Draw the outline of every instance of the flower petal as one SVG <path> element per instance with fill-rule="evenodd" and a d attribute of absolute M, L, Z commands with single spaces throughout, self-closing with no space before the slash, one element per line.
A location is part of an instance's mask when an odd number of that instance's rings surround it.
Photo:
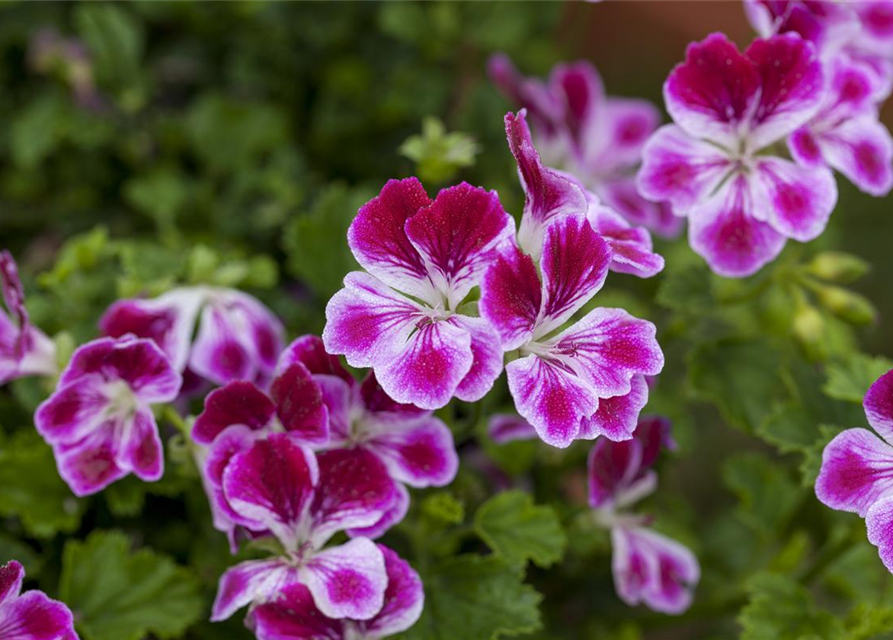
<path fill-rule="evenodd" d="M 547 361 L 534 354 L 509 363 L 506 368 L 509 386 L 518 413 L 530 423 L 544 442 L 556 447 L 565 448 L 577 437 L 582 418 L 592 415 L 598 407 L 598 398 L 592 388 L 571 370 L 556 361 Z"/>
<path fill-rule="evenodd" d="M 752 62 L 760 80 L 759 100 L 747 138 L 752 151 L 761 149 L 783 138 L 807 122 L 817 111 L 823 96 L 823 79 L 822 66 L 811 43 L 794 34 L 784 34 L 754 41 L 744 53 Z"/>
<path fill-rule="evenodd" d="M 503 352 L 499 336 L 487 321 L 481 318 L 456 314 L 446 321 L 468 332 L 470 339 L 470 347 L 473 359 L 469 372 L 464 376 L 456 389 L 455 396 L 461 400 L 468 402 L 475 402 L 481 399 L 489 393 L 503 369 Z"/>
<path fill-rule="evenodd" d="M 674 68 L 664 85 L 664 96 L 667 109 L 675 122 L 691 136 L 708 139 L 730 148 L 737 145 L 739 126 L 750 117 L 759 98 L 760 78 L 752 62 L 738 51 L 735 45 L 722 33 L 714 33 L 702 41 L 690 44 L 686 51 L 686 60 Z"/>
<path fill-rule="evenodd" d="M 753 175 L 754 217 L 767 221 L 779 234 L 803 242 L 810 241 L 822 233 L 837 201 L 837 187 L 832 173 L 823 167 L 806 168 L 786 160 L 766 157 L 757 162 Z"/>
<path fill-rule="evenodd" d="M 669 201 L 677 214 L 686 214 L 698 203 L 708 198 L 719 186 L 732 167 L 729 157 L 714 146 L 688 135 L 683 129 L 675 125 L 668 125 L 661 128 L 650 138 L 643 151 L 643 163 L 637 177 L 638 188 L 643 197 L 656 202 Z"/>
<path fill-rule="evenodd" d="M 513 219 L 505 212 L 495 191 L 487 191 L 464 183 L 442 190 L 431 205 L 422 208 L 406 222 L 406 235 L 424 259 L 427 271 L 437 289 L 447 297 L 451 309 L 455 309 L 473 287 L 478 286 L 486 268 L 495 256 L 497 250 L 508 243 L 515 233 Z"/>
<path fill-rule="evenodd" d="M 550 351 L 555 357 L 559 357 L 583 379 L 601 399 L 630 393 L 633 377 L 637 375 L 657 375 L 662 369 L 664 362 L 663 354 L 656 340 L 656 327 L 650 322 L 635 318 L 622 309 L 596 308 L 549 343 Z"/>
<path fill-rule="evenodd" d="M 223 430 L 232 425 L 244 425 L 253 430 L 259 430 L 267 426 L 275 413 L 275 406 L 268 396 L 249 381 L 235 381 L 213 391 L 205 398 L 203 411 L 195 421 L 191 434 L 194 441 L 200 444 L 210 445 Z"/>
<path fill-rule="evenodd" d="M 440 419 L 432 416 L 422 419 L 412 427 L 387 430 L 380 427 L 380 431 L 370 439 L 367 446 L 383 460 L 393 478 L 398 481 L 419 488 L 430 486 L 444 486 L 452 482 L 458 469 L 458 459 L 451 431 Z"/>
<path fill-rule="evenodd" d="M 252 603 L 263 603 L 275 599 L 281 591 L 298 580 L 297 570 L 279 558 L 267 560 L 249 560 L 231 567 L 221 576 L 215 601 L 212 608 L 211 621 L 216 622 L 228 619 L 239 609 Z"/>
<path fill-rule="evenodd" d="M 64 385 L 60 385 L 52 395 L 39 406 L 34 416 L 36 429 L 49 444 L 54 445 L 78 442 L 92 433 L 105 421 L 105 415 L 109 401 L 107 394 L 105 381 L 98 375 L 90 375 Z"/>
<path fill-rule="evenodd" d="M 471 333 L 459 324 L 447 321 L 423 320 L 416 326 L 415 332 L 402 343 L 390 342 L 382 352 L 375 368 L 376 378 L 388 395 L 398 402 L 412 404 L 424 409 L 435 409 L 445 406 L 456 392 L 457 388 L 471 370 L 474 363 L 474 356 L 471 346 Z"/>
<path fill-rule="evenodd" d="M 295 363 L 299 363 L 305 366 L 310 373 L 315 375 L 322 374 L 336 376 L 353 385 L 356 381 L 344 368 L 337 357 L 326 352 L 322 338 L 318 336 L 309 334 L 298 337 L 287 346 L 280 356 L 276 368 L 280 371 Z"/>
<path fill-rule="evenodd" d="M 327 352 L 334 354 L 344 354 L 349 364 L 354 367 L 372 367 L 383 359 L 383 353 L 391 351 L 395 346 L 404 344 L 421 318 L 421 307 L 407 298 L 398 294 L 370 275 L 360 272 L 353 272 L 344 277 L 345 288 L 336 293 L 329 301 L 326 308 L 326 324 L 322 336 Z"/>
<path fill-rule="evenodd" d="M 595 232 L 587 220 L 582 217 L 568 217 L 554 222 L 547 228 L 541 264 L 543 283 L 543 302 L 534 336 L 542 337 L 559 327 L 599 291 L 605 281 L 612 258 L 610 248 L 602 237 Z"/>
<path fill-rule="evenodd" d="M 529 255 L 523 253 L 516 247 L 510 247 L 498 257 L 486 273 L 481 286 L 480 313 L 499 334 L 503 350 L 508 351 L 516 349 L 531 339 L 542 301 L 542 287 L 535 263 Z"/>
<path fill-rule="evenodd" d="M 499 53 L 492 56 L 488 62 L 488 72 L 495 85 L 509 100 L 519 107 L 527 110 L 539 135 L 551 138 L 558 134 L 556 129 L 562 116 L 564 105 L 541 80 L 523 77 L 517 70 L 507 55 Z"/>
<path fill-rule="evenodd" d="M 363 623 L 366 637 L 375 638 L 383 638 L 406 631 L 419 619 L 424 605 L 424 592 L 422 582 L 417 572 L 395 552 L 383 545 L 377 545 L 384 557 L 388 583 L 384 598 L 384 607 L 368 622 Z"/>
<path fill-rule="evenodd" d="M 308 588 L 300 583 L 292 583 L 283 589 L 275 599 L 252 608 L 246 621 L 254 631 L 258 640 L 344 640 L 345 633 L 343 620 L 335 620 L 327 617 L 319 611 Z"/>
<path fill-rule="evenodd" d="M 768 224 L 752 217 L 753 197 L 744 177 L 739 175 L 731 180 L 707 201 L 693 209 L 689 215 L 689 242 L 693 249 L 704 258 L 715 273 L 728 277 L 744 277 L 752 274 L 776 258 L 784 246 L 786 239 Z"/>
<path fill-rule="evenodd" d="M 422 257 L 410 241 L 405 230 L 406 221 L 432 202 L 419 181 L 415 177 L 402 180 L 389 180 L 378 195 L 360 208 L 348 231 L 348 243 L 359 264 L 368 272 L 386 284 L 404 293 L 433 302 L 433 291 Z"/>
<path fill-rule="evenodd" d="M 645 100 L 609 97 L 605 104 L 599 139 L 600 144 L 594 145 L 587 155 L 587 165 L 600 174 L 609 174 L 617 170 L 633 167 L 640 162 L 643 147 L 649 137 L 659 126 L 661 118 L 659 111 L 651 102 Z"/>
<path fill-rule="evenodd" d="M 367 620 L 373 617 L 382 609 L 388 580 L 383 554 L 376 545 L 366 538 L 356 538 L 340 546 L 329 548 L 313 556 L 300 570 L 301 581 L 309 588 L 316 605 L 323 614 L 331 618 L 350 618 L 356 620 Z"/>
<path fill-rule="evenodd" d="M 865 516 L 868 537 L 869 541 L 878 548 L 880 558 L 888 570 L 893 572 L 893 498 L 887 498 L 874 503 L 870 508 Z"/>
<path fill-rule="evenodd" d="M 94 340 L 80 347 L 75 351 L 69 364 L 60 377 L 59 385 L 63 386 L 89 375 L 98 375 L 107 381 L 121 380 L 127 383 L 139 400 L 148 403 L 168 402 L 175 398 L 182 382 L 181 374 L 173 369 L 167 357 L 152 340 L 130 337 L 116 339 L 102 338 Z"/>
<path fill-rule="evenodd" d="M 121 444 L 121 450 L 117 462 L 123 468 L 131 471 L 138 477 L 144 481 L 149 482 L 157 481 L 162 477 L 164 469 L 164 453 L 155 418 L 151 410 L 141 409 L 134 413 L 125 429 L 125 436 Z"/>
<path fill-rule="evenodd" d="M 887 196 L 893 186 L 893 139 L 885 126 L 877 118 L 876 114 L 868 114 L 849 120 L 819 139 L 819 145 L 828 164 L 839 171 L 861 190 L 877 197 Z"/>
<path fill-rule="evenodd" d="M 893 370 L 879 377 L 871 386 L 863 398 L 863 406 L 869 423 L 881 437 L 889 443 L 893 443 Z"/>
<path fill-rule="evenodd" d="M 215 305 L 209 304 L 202 310 L 198 333 L 189 358 L 189 367 L 199 375 L 219 385 L 223 385 L 231 381 L 240 380 L 255 380 L 257 374 L 256 363 L 252 361 L 252 354 L 242 338 L 240 328 L 233 322 L 234 318 L 223 304 Z"/>
<path fill-rule="evenodd" d="M 505 127 L 510 149 L 517 163 L 522 186 L 525 194 L 525 204 L 518 236 L 518 241 L 521 248 L 536 258 L 541 254 L 545 224 L 554 219 L 566 215 L 579 214 L 585 211 L 587 206 L 583 192 L 574 182 L 559 172 L 545 167 L 532 143 L 529 129 L 526 122 L 526 113 L 523 109 L 517 115 L 510 113 L 505 116 Z"/>
<path fill-rule="evenodd" d="M 374 372 L 370 371 L 361 383 L 360 392 L 361 401 L 367 413 L 375 419 L 390 423 L 402 421 L 413 421 L 419 417 L 429 415 L 430 411 L 422 409 L 414 405 L 399 403 L 393 400 L 382 388 L 375 377 Z"/>
<path fill-rule="evenodd" d="M 866 429 L 848 429 L 837 435 L 824 449 L 822 464 L 815 486 L 816 495 L 820 501 L 833 509 L 854 512 L 864 517 L 873 503 L 893 492 L 893 448 Z"/>
<path fill-rule="evenodd" d="M 17 561 L 12 560 L 0 567 L 0 604 L 17 597 L 21 591 L 22 584 L 25 574 L 23 566 Z"/>
<path fill-rule="evenodd" d="M 276 413 L 285 430 L 307 443 L 314 444 L 326 444 L 329 438 L 329 416 L 320 387 L 303 364 L 295 363 L 280 373 L 271 384 L 270 394 L 276 407 Z"/>
<path fill-rule="evenodd" d="M 532 427 L 528 421 L 515 414 L 496 414 L 490 417 L 487 430 L 490 438 L 497 444 L 504 444 L 515 441 L 536 439 L 537 435 L 536 430 Z"/>
<path fill-rule="evenodd" d="M 587 218 L 594 230 L 606 241 L 611 250 L 611 270 L 620 273 L 627 273 L 646 278 L 658 274 L 664 268 L 664 259 L 653 251 L 652 239 L 647 230 L 642 227 L 633 227 L 621 216 L 611 209 L 596 202 L 591 202 Z"/>
<path fill-rule="evenodd" d="M 250 448 L 233 456 L 223 473 L 223 487 L 225 498 L 238 518 L 237 522 L 255 531 L 271 531 L 289 551 L 296 549 L 319 476 L 319 472 L 313 453 L 299 444 L 288 434 L 274 434 L 254 442 Z"/>
<path fill-rule="evenodd" d="M 52 600 L 40 591 L 31 590 L 12 600 L 4 603 L 0 610 L 0 636 L 6 640 L 64 640 L 78 637 L 74 634 L 72 613 L 63 603 Z"/>
<path fill-rule="evenodd" d="M 358 448 L 346 449 L 335 449 L 318 454 L 319 481 L 310 510 L 312 520 L 310 537 L 318 549 L 335 533 L 343 530 L 373 526 L 395 505 L 400 498 L 396 486 L 383 462 L 369 450 Z"/>
<path fill-rule="evenodd" d="M 629 486 L 637 477 L 642 468 L 642 445 L 635 439 L 616 443 L 606 439 L 599 439 L 595 443 L 587 459 L 587 468 L 589 495 L 589 506 L 595 509 L 614 504 L 621 490 Z"/>
<path fill-rule="evenodd" d="M 118 464 L 121 446 L 115 436 L 118 431 L 124 429 L 117 418 L 111 418 L 103 422 L 90 434 L 76 443 L 58 445 L 54 448 L 59 473 L 75 495 L 82 497 L 96 493 L 127 474 L 128 470 Z"/>
<path fill-rule="evenodd" d="M 598 185 L 598 193 L 606 205 L 612 208 L 632 224 L 642 226 L 661 237 L 671 239 L 676 238 L 684 225 L 684 218 L 674 214 L 671 206 L 666 202 L 652 202 L 644 198 L 638 191 L 636 175 L 619 175 L 603 181 Z"/>
<path fill-rule="evenodd" d="M 572 142 L 577 156 L 582 159 L 585 155 L 587 143 L 596 136 L 600 117 L 599 112 L 605 108 L 605 96 L 603 84 L 595 67 L 588 61 L 583 60 L 567 64 L 559 64 L 554 67 L 549 79 L 549 87 L 555 95 L 563 95 L 565 108 L 563 124 Z"/>
<path fill-rule="evenodd" d="M 395 482 L 395 488 L 397 491 L 397 499 L 391 508 L 384 513 L 379 520 L 369 526 L 352 528 L 347 530 L 347 534 L 352 538 L 364 537 L 375 540 L 385 534 L 391 527 L 401 522 L 405 517 L 408 512 L 410 504 L 410 496 L 408 491 L 404 485 Z"/>
<path fill-rule="evenodd" d="M 600 398 L 597 411 L 590 417 L 583 419 L 578 437 L 582 439 L 594 439 L 601 435 L 609 440 L 618 441 L 631 439 L 637 426 L 639 415 L 644 407 L 648 400 L 648 386 L 643 375 L 632 376 L 630 392 L 624 395 L 604 398 Z"/>
<path fill-rule="evenodd" d="M 227 428 L 216 437 L 203 459 L 199 458 L 202 477 L 211 506 L 214 528 L 228 535 L 234 553 L 238 550 L 235 544 L 234 533 L 237 521 L 241 520 L 242 516 L 234 510 L 227 500 L 223 487 L 223 476 L 228 464 L 235 455 L 250 448 L 254 441 L 263 436 L 259 433 L 239 424 Z"/>

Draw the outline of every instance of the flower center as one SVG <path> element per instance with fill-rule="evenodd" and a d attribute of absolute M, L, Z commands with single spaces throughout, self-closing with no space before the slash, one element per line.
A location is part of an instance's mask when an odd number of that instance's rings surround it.
<path fill-rule="evenodd" d="M 126 418 L 131 416 L 137 412 L 139 403 L 136 396 L 130 386 L 125 381 L 117 380 L 106 384 L 104 391 L 107 399 L 106 414 L 110 416 L 122 417 Z"/>

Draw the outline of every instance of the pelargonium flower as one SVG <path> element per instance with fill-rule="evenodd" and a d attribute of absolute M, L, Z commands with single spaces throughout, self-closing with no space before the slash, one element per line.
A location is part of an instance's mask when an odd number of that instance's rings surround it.
<path fill-rule="evenodd" d="M 328 353 L 345 355 L 350 366 L 372 368 L 384 391 L 396 401 L 429 410 L 442 407 L 454 396 L 467 401 L 477 401 L 487 393 L 503 367 L 497 336 L 484 319 L 470 315 L 462 303 L 474 287 L 478 286 L 485 270 L 500 249 L 514 235 L 514 224 L 494 193 L 464 183 L 441 191 L 433 202 L 417 179 L 390 180 L 379 195 L 361 207 L 349 230 L 348 241 L 353 254 L 366 271 L 347 274 L 344 287 L 328 302 L 323 339 Z"/>
<path fill-rule="evenodd" d="M 689 243 L 720 276 L 740 277 L 752 274 L 778 255 L 789 237 L 805 243 L 822 233 L 838 197 L 832 172 L 823 166 L 807 168 L 770 153 L 773 147 L 815 116 L 823 97 L 823 72 L 812 44 L 791 33 L 754 41 L 743 55 L 723 34 L 717 33 L 687 47 L 686 60 L 672 71 L 664 86 L 665 102 L 675 124 L 661 127 L 648 142 L 643 153 L 643 165 L 638 176 L 640 193 L 652 200 L 670 202 L 676 214 L 689 218 Z"/>
<path fill-rule="evenodd" d="M 506 365 L 509 388 L 519 414 L 528 421 L 547 444 L 565 448 L 575 439 L 595 439 L 599 434 L 618 441 L 632 436 L 638 414 L 647 400 L 648 390 L 643 375 L 657 375 L 663 367 L 663 355 L 656 341 L 654 324 L 635 318 L 622 309 L 595 308 L 566 329 L 561 329 L 601 288 L 611 262 L 611 249 L 584 217 L 568 216 L 555 219 L 546 228 L 539 270 L 533 259 L 515 246 L 509 247 L 487 271 L 482 286 L 480 312 L 499 333 L 504 351 L 517 351 L 519 357 Z"/>
<path fill-rule="evenodd" d="M 870 387 L 863 400 L 863 406 L 869 423 L 876 433 L 860 428 L 848 429 L 837 435 L 824 449 L 821 469 L 816 481 L 815 490 L 819 500 L 833 509 L 857 513 L 866 520 L 869 541 L 878 547 L 880 558 L 888 569 L 893 573 L 893 370 L 882 376 Z"/>
<path fill-rule="evenodd" d="M 518 165 L 520 178 L 525 194 L 525 203 L 518 235 L 518 245 L 535 259 L 541 256 L 545 228 L 551 221 L 564 216 L 585 214 L 593 227 L 604 239 L 612 249 L 611 271 L 634 274 L 640 277 L 650 277 L 662 270 L 664 265 L 663 258 L 653 252 L 651 236 L 644 227 L 634 227 L 610 207 L 602 204 L 597 195 L 571 175 L 544 166 L 532 142 L 525 109 L 516 114 L 508 113 L 504 119 L 509 147 Z"/>
<path fill-rule="evenodd" d="M 419 619 L 424 603 L 424 593 L 421 580 L 411 566 L 390 549 L 382 545 L 377 545 L 384 556 L 388 581 L 383 608 L 372 618 L 364 621 L 327 618 L 315 605 L 311 593 L 303 584 L 295 583 L 284 589 L 278 598 L 253 608 L 246 622 L 260 640 L 379 640 L 409 629 Z"/>
<path fill-rule="evenodd" d="M 162 477 L 164 464 L 163 449 L 151 405 L 173 401 L 181 384 L 181 377 L 158 346 L 151 340 L 126 336 L 122 338 L 101 338 L 85 344 L 75 351 L 53 394 L 39 406 L 35 414 L 35 424 L 38 431 L 53 448 L 60 475 L 76 495 L 83 496 L 98 492 L 113 482 L 131 473 L 145 481 L 156 481 Z"/>
<path fill-rule="evenodd" d="M 18 273 L 17 266 L 11 254 L 5 250 L 0 252 L 0 285 L 6 308 L 6 314 L 0 307 L 0 385 L 20 377 L 39 375 L 53 375 L 56 371 L 55 345 L 45 334 L 31 324 L 24 302 L 24 292 Z"/>
<path fill-rule="evenodd" d="M 655 490 L 658 476 L 651 468 L 662 448 L 675 446 L 671 438 L 669 421 L 659 416 L 641 419 L 632 439 L 620 443 L 599 438 L 588 457 L 589 503 L 594 510 L 596 523 L 610 529 L 613 555 L 612 564 L 615 588 L 620 598 L 631 606 L 643 604 L 656 611 L 673 614 L 681 613 L 690 606 L 694 589 L 700 578 L 700 568 L 696 558 L 687 547 L 648 528 L 650 517 L 623 512 L 628 508 Z"/>
<path fill-rule="evenodd" d="M 0 640 L 79 640 L 74 628 L 72 613 L 65 604 L 50 599 L 42 592 L 35 590 L 20 593 L 25 573 L 21 564 L 14 560 L 0 567 Z"/>
<path fill-rule="evenodd" d="M 366 537 L 356 537 L 339 546 L 324 547 L 336 532 L 371 526 L 379 521 L 398 499 L 398 491 L 382 462 L 369 452 L 359 449 L 341 449 L 315 454 L 289 433 L 263 434 L 237 426 L 228 428 L 214 443 L 216 449 L 226 437 L 231 456 L 216 459 L 213 450 L 208 462 L 221 465 L 222 490 L 219 495 L 220 507 L 238 524 L 259 535 L 273 535 L 282 546 L 283 555 L 263 560 L 248 560 L 228 569 L 221 578 L 212 613 L 212 622 L 226 619 L 243 606 L 274 601 L 289 584 L 300 583 L 307 587 L 317 608 L 327 617 L 369 620 L 382 609 L 388 580 L 383 552 Z M 241 447 L 233 445 L 239 438 Z"/>
<path fill-rule="evenodd" d="M 497 444 L 506 444 L 511 442 L 537 439 L 538 435 L 536 431 L 529 422 L 522 417 L 516 414 L 493 414 L 488 421 L 487 432 L 490 438 Z"/>
<path fill-rule="evenodd" d="M 806 167 L 829 166 L 840 172 L 864 192 L 877 196 L 887 195 L 893 186 L 893 139 L 887 129 L 879 120 L 877 103 L 879 90 L 877 79 L 868 65 L 844 57 L 827 62 L 828 84 L 819 112 L 805 125 L 793 133 L 787 142 L 792 156 Z"/>
<path fill-rule="evenodd" d="M 635 171 L 640 162 L 643 145 L 660 123 L 660 115 L 652 104 L 644 100 L 607 97 L 597 70 L 587 61 L 556 65 L 547 82 L 521 76 L 507 56 L 499 54 L 492 57 L 489 63 L 490 76 L 499 89 L 514 103 L 528 112 L 533 123 L 537 146 L 550 166 L 557 166 L 573 175 L 610 207 L 618 212 L 630 223 L 644 226 L 666 237 L 676 236 L 681 227 L 681 221 L 672 215 L 667 207 L 647 201 L 638 194 L 635 183 Z"/>
<path fill-rule="evenodd" d="M 275 315 L 254 297 L 234 289 L 198 286 L 176 288 L 154 299 L 126 299 L 115 302 L 99 320 L 100 330 L 106 335 L 114 337 L 130 334 L 154 340 L 168 356 L 176 369 L 189 378 L 194 373 L 218 386 L 234 380 L 250 380 L 263 386 L 268 383 L 275 367 L 277 357 L 283 346 L 284 329 Z M 193 340 L 196 321 L 200 314 L 198 331 Z"/>

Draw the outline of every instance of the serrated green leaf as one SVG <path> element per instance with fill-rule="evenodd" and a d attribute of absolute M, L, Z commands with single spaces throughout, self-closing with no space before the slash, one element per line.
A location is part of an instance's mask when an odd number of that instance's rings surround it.
<path fill-rule="evenodd" d="M 893 361 L 882 357 L 874 357 L 860 353 L 854 353 L 843 361 L 829 364 L 827 368 L 827 380 L 822 389 L 827 396 L 837 399 L 861 404 L 864 396 L 870 386 L 882 375 L 893 369 Z"/>
<path fill-rule="evenodd" d="M 524 584 L 522 572 L 516 568 L 510 567 L 494 556 L 461 555 L 444 561 L 422 576 L 425 587 L 425 607 L 421 618 L 412 628 L 400 637 L 404 640 L 491 640 L 533 632 L 542 626 L 538 607 L 542 597 L 531 586 Z"/>
<path fill-rule="evenodd" d="M 729 425 L 752 433 L 783 396 L 784 388 L 778 375 L 783 361 L 779 350 L 768 342 L 760 339 L 725 339 L 700 345 L 689 354 L 689 382 L 698 397 L 713 402 Z"/>
<path fill-rule="evenodd" d="M 864 603 L 858 603 L 850 612 L 846 619 L 846 629 L 843 636 L 843 640 L 866 640 L 877 638 L 883 634 L 893 633 L 893 607 L 879 606 L 874 606 Z"/>
<path fill-rule="evenodd" d="M 797 503 L 799 495 L 798 487 L 789 476 L 784 467 L 757 453 L 742 453 L 729 458 L 723 466 L 723 479 L 726 485 L 739 499 L 738 513 L 740 518 L 757 533 L 768 538 L 781 529 L 788 519 Z"/>
<path fill-rule="evenodd" d="M 68 604 L 75 615 L 78 630 L 84 640 L 142 640 L 149 632 L 161 638 L 170 638 L 178 635 L 202 616 L 205 604 L 199 592 L 198 581 L 192 573 L 166 556 L 145 548 L 131 553 L 131 540 L 120 531 L 94 532 L 85 542 L 71 541 L 66 544 L 60 581 L 60 598 Z"/>
<path fill-rule="evenodd" d="M 495 553 L 511 564 L 532 560 L 537 566 L 548 567 L 561 559 L 567 542 L 566 537 L 556 514 L 551 507 L 535 505 L 531 497 L 522 491 L 512 490 L 498 494 L 483 504 L 475 515 L 475 530 Z"/>
<path fill-rule="evenodd" d="M 710 309 L 715 303 L 712 291 L 712 280 L 710 270 L 703 264 L 691 264 L 678 269 L 667 270 L 663 276 L 655 298 L 656 303 L 668 309 L 681 312 L 698 313 Z"/>
<path fill-rule="evenodd" d="M 75 497 L 63 480 L 59 477 L 52 450 L 34 431 L 19 432 L 15 437 L 0 444 L 0 514 L 18 517 L 27 531 L 35 537 L 48 538 L 60 532 L 69 533 L 78 528 L 84 509 L 84 501 Z"/>
<path fill-rule="evenodd" d="M 741 640 L 837 640 L 841 638 L 842 628 L 840 621 L 829 612 L 817 608 L 809 592 L 789 577 L 773 574 L 763 573 L 756 576 L 749 581 L 747 588 L 750 594 L 750 601 L 741 611 L 738 621 L 742 628 Z"/>

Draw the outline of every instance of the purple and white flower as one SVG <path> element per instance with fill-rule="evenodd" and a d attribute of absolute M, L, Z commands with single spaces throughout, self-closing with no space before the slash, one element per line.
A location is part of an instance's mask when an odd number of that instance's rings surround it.
<path fill-rule="evenodd" d="M 279 596 L 269 602 L 254 607 L 246 622 L 260 640 L 379 640 L 406 630 L 418 620 L 424 605 L 424 593 L 421 580 L 411 566 L 390 549 L 382 545 L 377 545 L 384 557 L 388 581 L 383 608 L 373 617 L 368 620 L 334 619 L 327 617 L 318 609 L 309 590 L 303 584 L 295 583 L 283 590 Z"/>
<path fill-rule="evenodd" d="M 832 172 L 823 165 L 809 168 L 772 154 L 772 147 L 809 122 L 819 111 L 824 96 L 822 65 L 812 44 L 793 33 L 755 40 L 742 55 L 724 34 L 717 33 L 687 47 L 686 60 L 672 71 L 664 86 L 665 105 L 676 124 L 664 126 L 653 135 L 645 147 L 638 182 L 640 192 L 650 200 L 670 202 L 675 214 L 689 218 L 689 243 L 718 274 L 730 277 L 747 277 L 778 256 L 788 238 L 806 243 L 822 233 L 838 197 Z"/>
<path fill-rule="evenodd" d="M 78 348 L 60 378 L 56 390 L 35 412 L 35 424 L 38 431 L 53 448 L 60 475 L 76 495 L 83 496 L 98 492 L 113 482 L 131 473 L 145 481 L 157 481 L 163 474 L 164 454 L 151 405 L 173 401 L 181 385 L 181 377 L 158 346 L 151 340 L 127 336 L 120 338 L 100 338 Z"/>
<path fill-rule="evenodd" d="M 651 468 L 662 448 L 675 446 L 671 438 L 669 421 L 660 417 L 646 417 L 640 421 L 632 439 L 620 443 L 600 438 L 591 450 L 588 461 L 589 503 L 593 509 L 596 523 L 611 530 L 613 556 L 612 565 L 615 587 L 619 597 L 630 606 L 643 604 L 656 611 L 671 614 L 680 614 L 690 606 L 694 589 L 700 578 L 700 566 L 692 552 L 683 545 L 648 528 L 650 517 L 624 511 L 655 490 L 658 476 Z"/>
<path fill-rule="evenodd" d="M 24 292 L 15 261 L 10 253 L 4 250 L 0 252 L 0 286 L 7 311 L 0 307 L 0 386 L 16 378 L 39 375 L 53 375 L 57 372 L 55 349 L 53 342 L 41 331 L 31 324 L 24 302 Z"/>
<path fill-rule="evenodd" d="M 250 380 L 262 386 L 268 385 L 283 344 L 284 329 L 275 315 L 254 297 L 233 289 L 200 286 L 176 288 L 154 299 L 123 299 L 113 304 L 100 319 L 99 326 L 104 335 L 115 337 L 130 334 L 151 339 L 167 354 L 176 369 L 188 380 L 197 376 L 216 385 L 222 385 L 235 380 Z M 198 333 L 193 336 L 198 318 Z"/>
<path fill-rule="evenodd" d="M 507 56 L 499 54 L 491 58 L 489 65 L 490 76 L 499 89 L 515 104 L 529 113 L 533 126 L 537 145 L 549 166 L 557 166 L 571 174 L 602 201 L 619 213 L 631 224 L 643 226 L 663 236 L 672 237 L 681 229 L 681 221 L 672 215 L 668 207 L 645 200 L 638 194 L 635 183 L 635 171 L 640 162 L 643 145 L 660 123 L 660 113 L 647 101 L 606 96 L 598 71 L 587 61 L 556 65 L 547 81 L 521 76 Z"/>
<path fill-rule="evenodd" d="M 489 391 L 502 369 L 502 355 L 497 336 L 485 320 L 471 315 L 463 302 L 473 288 L 479 285 L 485 269 L 514 235 L 514 224 L 494 193 L 464 183 L 441 191 L 432 202 L 417 178 L 389 181 L 378 195 L 360 209 L 349 230 L 348 241 L 353 254 L 366 271 L 347 274 L 344 287 L 328 302 L 323 338 L 328 353 L 345 355 L 350 366 L 372 368 L 381 387 L 395 401 L 432 410 L 443 406 L 454 396 L 467 401 L 477 401 Z"/>
<path fill-rule="evenodd" d="M 12 561 L 0 567 L 0 640 L 78 640 L 78 636 L 74 630 L 72 613 L 65 604 L 50 599 L 41 591 L 33 590 L 22 593 L 21 589 L 25 573 L 21 564 L 16 561 Z"/>
<path fill-rule="evenodd" d="M 822 464 L 815 486 L 816 495 L 821 502 L 836 510 L 853 512 L 866 519 L 869 541 L 878 547 L 880 558 L 888 569 L 893 573 L 893 370 L 881 376 L 870 388 L 862 401 L 868 421 L 875 433 L 861 428 L 848 429 L 836 436 L 824 449 Z"/>
<path fill-rule="evenodd" d="M 220 508 L 236 523 L 257 535 L 274 535 L 283 549 L 282 555 L 263 560 L 248 560 L 228 569 L 221 578 L 212 613 L 212 621 L 224 620 L 248 604 L 260 605 L 276 600 L 287 587 L 297 582 L 307 587 L 316 606 L 326 617 L 370 620 L 384 607 L 388 576 L 383 552 L 366 537 L 355 537 L 342 545 L 325 547 L 334 533 L 375 525 L 399 499 L 398 490 L 382 462 L 369 452 L 359 449 L 339 449 L 315 454 L 289 433 L 260 434 L 243 427 L 230 427 L 215 441 L 209 463 L 221 466 Z M 229 455 L 226 459 L 215 458 L 214 450 L 227 438 Z"/>

